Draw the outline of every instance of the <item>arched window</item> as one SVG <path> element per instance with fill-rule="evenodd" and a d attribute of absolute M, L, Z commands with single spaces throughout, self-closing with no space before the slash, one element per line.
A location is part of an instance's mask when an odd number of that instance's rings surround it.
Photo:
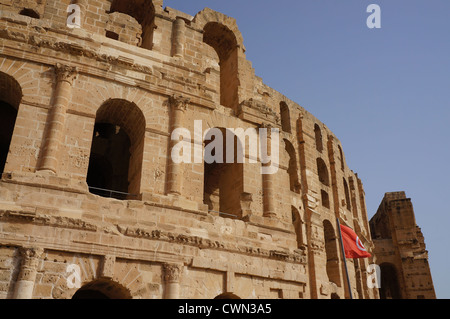
<path fill-rule="evenodd" d="M 140 40 L 136 44 L 141 47 L 147 49 L 152 49 L 153 45 L 153 35 L 155 27 L 155 9 L 151 0 L 113 0 L 109 11 L 110 17 L 107 28 L 107 36 L 114 38 L 127 43 L 133 43 L 137 35 Z M 139 26 L 136 30 L 134 30 L 132 21 L 121 18 L 120 15 L 114 15 L 114 13 L 125 14 L 135 19 Z"/>
<path fill-rule="evenodd" d="M 111 280 L 105 279 L 99 279 L 85 285 L 78 290 L 72 297 L 72 299 L 132 299 L 131 293 L 128 289 L 117 283 Z"/>
<path fill-rule="evenodd" d="M 323 224 L 324 232 L 324 236 L 326 255 L 326 269 L 329 281 L 334 283 L 338 286 L 341 287 L 340 270 L 339 263 L 338 246 L 338 242 L 336 234 L 333 226 L 328 220 L 324 220 Z"/>
<path fill-rule="evenodd" d="M 318 124 L 315 124 L 314 129 L 315 135 L 315 139 L 316 147 L 317 151 L 322 152 L 323 150 L 323 142 L 321 130 Z"/>
<path fill-rule="evenodd" d="M 330 186 L 328 169 L 323 159 L 319 158 L 318 157 L 316 161 L 317 165 L 317 170 L 319 178 L 319 181 L 326 186 Z"/>
<path fill-rule="evenodd" d="M 351 205 L 349 189 L 347 182 L 345 178 L 343 178 L 343 184 L 345 195 L 346 206 L 349 211 L 351 211 Z"/>
<path fill-rule="evenodd" d="M 294 226 L 295 231 L 297 238 L 297 248 L 301 248 L 303 245 L 303 230 L 302 232 L 303 225 L 299 211 L 293 206 L 291 206 L 292 221 Z"/>
<path fill-rule="evenodd" d="M 133 103 L 119 99 L 111 99 L 104 103 L 97 112 L 91 151 L 87 180 L 91 192 L 97 195 L 119 199 L 137 199 L 140 191 L 140 188 L 145 128 L 145 120 L 143 115 L 139 108 Z"/>
<path fill-rule="evenodd" d="M 380 265 L 381 273 L 381 287 L 379 291 L 380 293 L 380 299 L 401 299 L 401 295 L 399 283 L 398 278 L 398 273 L 395 266 L 390 263 L 383 263 Z"/>
<path fill-rule="evenodd" d="M 288 140 L 284 139 L 285 147 L 285 149 L 289 157 L 288 172 L 290 184 L 290 190 L 293 192 L 300 193 L 300 189 L 301 187 L 298 176 L 298 169 L 296 155 L 295 150 L 293 146 Z"/>
<path fill-rule="evenodd" d="M 236 109 L 239 103 L 238 92 L 239 83 L 238 72 L 238 47 L 235 34 L 227 27 L 221 24 L 214 22 L 205 24 L 203 42 L 215 49 L 218 56 L 220 69 L 220 104 L 231 109 Z"/>
<path fill-rule="evenodd" d="M 339 153 L 340 157 L 341 169 L 343 172 L 345 167 L 344 164 L 344 160 L 343 153 L 342 149 L 340 145 L 338 145 Z"/>
<path fill-rule="evenodd" d="M 323 190 L 321 190 L 321 198 L 322 206 L 329 209 L 330 207 L 330 205 L 329 196 L 327 192 Z"/>
<path fill-rule="evenodd" d="M 0 177 L 4 170 L 15 125 L 18 110 L 22 97 L 22 91 L 20 86 L 14 78 L 4 73 L 0 72 Z"/>
<path fill-rule="evenodd" d="M 242 218 L 241 199 L 243 192 L 243 163 L 239 163 L 237 159 L 239 147 L 242 151 L 242 146 L 237 136 L 223 128 L 213 128 L 205 135 L 205 152 L 204 175 L 204 204 L 207 204 L 210 211 L 220 213 L 220 216 L 227 218 Z M 226 156 L 227 145 L 234 142 L 234 161 L 227 160 Z M 232 141 L 228 140 L 230 136 L 234 137 Z"/>
<path fill-rule="evenodd" d="M 290 113 L 288 105 L 284 102 L 281 102 L 280 105 L 280 114 L 282 129 L 284 132 L 291 133 Z"/>

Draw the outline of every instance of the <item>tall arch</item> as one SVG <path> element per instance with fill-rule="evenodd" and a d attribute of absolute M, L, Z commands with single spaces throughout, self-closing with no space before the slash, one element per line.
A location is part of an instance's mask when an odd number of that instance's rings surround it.
<path fill-rule="evenodd" d="M 288 171 L 287 171 L 289 176 L 290 188 L 291 191 L 296 193 L 300 193 L 300 189 L 301 187 L 298 176 L 298 170 L 296 153 L 294 148 L 292 144 L 289 140 L 285 139 L 284 138 L 285 150 L 288 154 L 289 160 L 288 167 Z"/>
<path fill-rule="evenodd" d="M 118 199 L 136 199 L 140 193 L 140 187 L 142 172 L 142 163 L 145 133 L 145 118 L 141 111 L 134 103 L 120 99 L 110 99 L 103 104 L 97 111 L 91 150 L 89 166 L 87 177 L 87 182 L 92 193 L 106 197 L 112 197 Z"/>
<path fill-rule="evenodd" d="M 282 129 L 284 132 L 291 133 L 291 128 L 290 111 L 288 106 L 285 102 L 281 102 L 280 105 L 280 113 L 281 123 Z"/>
<path fill-rule="evenodd" d="M 401 292 L 398 277 L 398 272 L 396 268 L 393 264 L 389 263 L 383 263 L 380 265 L 381 273 L 381 288 L 379 289 L 380 295 L 380 299 L 401 299 Z"/>
<path fill-rule="evenodd" d="M 295 231 L 297 240 L 297 248 L 301 248 L 304 244 L 303 237 L 303 222 L 301 218 L 300 214 L 297 208 L 291 205 L 292 222 L 294 226 Z"/>
<path fill-rule="evenodd" d="M 16 120 L 19 107 L 23 96 L 20 84 L 11 76 L 0 71 L 0 177 L 4 170 L 5 167 Z"/>
<path fill-rule="evenodd" d="M 343 184 L 345 195 L 346 206 L 349 211 L 351 211 L 351 205 L 350 194 L 348 184 L 345 178 L 343 178 Z"/>
<path fill-rule="evenodd" d="M 207 22 L 203 30 L 204 31 L 203 42 L 212 47 L 216 52 L 218 56 L 220 69 L 220 104 L 231 109 L 236 109 L 239 103 L 238 90 L 239 86 L 238 67 L 238 43 L 235 34 L 226 26 L 217 22 Z"/>
<path fill-rule="evenodd" d="M 323 224 L 324 236 L 326 256 L 326 271 L 330 282 L 334 282 L 337 286 L 341 286 L 341 279 L 339 263 L 338 242 L 335 230 L 330 221 L 324 219 Z"/>
<path fill-rule="evenodd" d="M 323 139 L 321 130 L 318 124 L 315 124 L 314 128 L 315 138 L 316 150 L 320 152 L 324 151 L 323 150 Z"/>
<path fill-rule="evenodd" d="M 123 32 L 127 32 L 123 26 L 123 22 L 121 29 L 118 25 L 114 26 L 114 18 L 111 14 L 118 13 L 127 15 L 135 19 L 140 26 L 140 30 L 138 32 L 141 39 L 140 43 L 136 43 L 141 47 L 147 49 L 152 49 L 153 45 L 153 35 L 155 27 L 155 8 L 151 0 L 110 0 L 111 4 L 110 11 L 109 10 L 111 24 L 110 29 L 105 31 L 111 35 L 108 37 L 115 37 L 119 40 L 121 39 Z"/>
<path fill-rule="evenodd" d="M 338 147 L 340 158 L 341 170 L 344 171 L 345 167 L 344 159 L 343 154 L 342 148 L 339 144 Z"/>
<path fill-rule="evenodd" d="M 238 149 L 242 150 L 242 145 L 236 135 L 224 128 L 214 128 L 209 130 L 205 137 L 205 152 L 204 175 L 204 204 L 208 205 L 209 211 L 219 212 L 222 217 L 242 218 L 241 199 L 244 190 L 243 181 L 243 177 L 244 167 L 242 161 L 238 161 Z M 227 160 L 227 147 L 234 147 L 234 157 L 233 161 Z M 231 136 L 234 141 L 229 141 Z"/>
<path fill-rule="evenodd" d="M 319 180 L 322 184 L 326 186 L 330 186 L 330 180 L 327 166 L 325 162 L 322 158 L 317 158 L 316 162 L 317 166 L 317 171 L 319 179 Z"/>
<path fill-rule="evenodd" d="M 227 292 L 219 295 L 214 298 L 216 300 L 237 300 L 241 299 L 240 297 L 233 293 L 231 293 Z"/>

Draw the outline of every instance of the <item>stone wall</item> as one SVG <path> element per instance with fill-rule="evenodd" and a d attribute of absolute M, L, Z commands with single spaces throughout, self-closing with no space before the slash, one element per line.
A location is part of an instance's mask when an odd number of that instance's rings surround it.
<path fill-rule="evenodd" d="M 386 193 L 375 216 L 371 219 L 370 223 L 375 250 L 377 264 L 381 267 L 382 286 L 380 291 L 382 299 L 434 299 L 436 298 L 428 260 L 428 252 L 426 249 L 424 237 L 420 229 L 416 224 L 413 206 L 410 198 L 407 198 L 405 192 Z"/>
<path fill-rule="evenodd" d="M 242 36 L 234 19 L 206 8 L 193 17 L 171 8 L 163 8 L 162 1 L 46 1 L 34 2 L 0 1 L 0 81 L 3 91 L 10 90 L 2 99 L 18 111 L 0 187 L 0 232 L 1 258 L 0 293 L 3 298 L 71 298 L 80 290 L 68 287 L 69 265 L 77 265 L 81 270 L 81 294 L 100 293 L 115 298 L 213 298 L 224 293 L 233 293 L 242 298 L 348 298 L 342 254 L 338 247 L 336 218 L 356 230 L 369 251 L 373 250 L 361 179 L 346 164 L 342 145 L 336 136 L 307 110 L 264 84 L 246 58 Z M 248 156 L 240 168 L 231 170 L 233 178 L 220 178 L 222 202 L 228 204 L 226 215 L 209 207 L 205 195 L 205 165 L 203 161 L 177 164 L 172 161 L 171 151 L 175 145 L 170 136 L 175 128 L 185 128 L 193 135 L 184 142 L 193 149 L 204 148 L 203 142 L 195 133 L 195 120 L 201 123 L 203 131 L 211 128 L 232 129 L 276 128 L 280 130 L 279 171 L 272 175 L 261 175 L 263 164 L 259 156 Z M 95 195 L 87 184 L 95 125 L 101 123 L 114 125 L 128 135 L 131 143 L 128 176 L 128 189 L 124 197 Z M 347 260 L 353 293 L 360 298 L 378 298 L 378 292 L 367 287 L 366 268 L 373 260 Z M 81 28 L 67 28 L 68 4 L 77 4 L 81 9 Z M 39 11 L 39 18 L 21 11 L 24 7 Z M 22 251 L 33 252 L 27 265 Z M 13 96 L 22 96 L 13 104 Z M 146 8 L 144 17 L 140 8 Z"/>

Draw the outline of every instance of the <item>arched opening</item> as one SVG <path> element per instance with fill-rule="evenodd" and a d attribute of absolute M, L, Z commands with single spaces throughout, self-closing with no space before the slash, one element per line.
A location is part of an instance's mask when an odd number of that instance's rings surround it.
<path fill-rule="evenodd" d="M 104 279 L 99 279 L 85 285 L 78 290 L 72 297 L 72 299 L 132 299 L 132 297 L 129 290 L 117 283 L 110 280 Z"/>
<path fill-rule="evenodd" d="M 241 199 L 243 192 L 243 165 L 242 161 L 238 161 L 238 149 L 242 151 L 242 145 L 236 135 L 223 128 L 215 128 L 208 131 L 205 137 L 205 152 L 204 175 L 204 202 L 212 212 L 219 212 L 221 217 L 238 218 L 242 218 Z M 227 146 L 234 150 L 234 159 L 227 159 Z"/>
<path fill-rule="evenodd" d="M 91 193 L 105 197 L 109 197 L 121 200 L 128 199 L 138 199 L 140 187 L 145 128 L 145 120 L 143 115 L 139 108 L 133 103 L 119 99 L 109 100 L 102 105 L 97 112 L 91 149 L 91 152 L 87 177 L 87 182 Z"/>
<path fill-rule="evenodd" d="M 351 211 L 351 205 L 349 189 L 347 182 L 345 178 L 343 178 L 343 184 L 345 195 L 346 206 L 349 211 Z"/>
<path fill-rule="evenodd" d="M 324 232 L 324 236 L 326 255 L 326 269 L 329 281 L 334 283 L 340 287 L 341 285 L 340 273 L 337 237 L 333 226 L 330 221 L 324 220 L 323 224 Z"/>
<path fill-rule="evenodd" d="M 303 225 L 299 211 L 293 206 L 291 206 L 292 221 L 293 223 L 297 239 L 297 248 L 300 248 L 304 246 L 303 239 L 303 233 L 302 229 Z"/>
<path fill-rule="evenodd" d="M 30 17 L 36 19 L 40 19 L 40 16 L 35 10 L 27 8 L 25 8 L 19 12 L 19 14 L 25 16 Z"/>
<path fill-rule="evenodd" d="M 327 166 L 323 159 L 319 158 L 318 157 L 316 161 L 319 180 L 322 184 L 326 186 L 330 186 L 329 175 Z"/>
<path fill-rule="evenodd" d="M 12 77 L 4 73 L 0 72 L 0 178 L 4 171 L 10 147 L 12 137 L 16 121 L 18 110 L 22 97 L 22 91 L 18 82 Z"/>
<path fill-rule="evenodd" d="M 322 152 L 323 150 L 323 142 L 321 130 L 318 124 L 315 124 L 314 128 L 315 138 L 315 142 L 317 151 Z"/>
<path fill-rule="evenodd" d="M 345 168 L 344 164 L 344 160 L 343 153 L 342 149 L 340 145 L 338 145 L 338 147 L 340 158 L 341 169 L 343 172 Z"/>
<path fill-rule="evenodd" d="M 153 35 L 155 27 L 155 9 L 151 0 L 112 0 L 111 7 L 109 12 L 110 18 L 109 30 L 105 30 L 111 35 L 117 36 L 118 40 L 129 43 L 136 39 L 132 39 L 136 35 L 136 31 L 138 32 L 137 36 L 141 38 L 137 43 L 137 45 L 143 48 L 152 50 L 153 44 Z M 119 17 L 114 17 L 112 13 L 121 13 L 134 18 L 140 26 L 139 30 L 133 31 L 131 27 L 132 25 L 127 26 L 125 22 L 128 22 L 126 20 Z M 131 30 L 133 33 L 128 34 Z M 132 37 L 129 39 L 126 37 Z"/>
<path fill-rule="evenodd" d="M 321 190 L 321 200 L 322 206 L 329 209 L 330 207 L 329 195 L 328 194 L 325 190 Z"/>
<path fill-rule="evenodd" d="M 398 273 L 395 266 L 390 263 L 383 263 L 380 265 L 381 273 L 381 288 L 379 289 L 380 295 L 380 299 L 401 299 L 400 288 L 398 278 Z"/>
<path fill-rule="evenodd" d="M 240 297 L 232 293 L 224 293 L 219 295 L 214 298 L 216 300 L 237 300 L 241 299 Z"/>
<path fill-rule="evenodd" d="M 292 144 L 292 143 L 285 139 L 284 138 L 285 148 L 285 149 L 289 157 L 289 162 L 287 171 L 289 176 L 290 188 L 291 191 L 296 193 L 300 193 L 301 185 L 299 181 L 296 154 L 295 150 Z"/>
<path fill-rule="evenodd" d="M 214 22 L 205 24 L 203 42 L 215 49 L 218 56 L 220 69 L 220 102 L 223 106 L 234 109 L 239 105 L 238 91 L 239 84 L 238 71 L 238 47 L 235 34 L 227 27 L 221 24 Z"/>
<path fill-rule="evenodd" d="M 288 106 L 285 102 L 281 102 L 280 105 L 280 113 L 281 123 L 282 129 L 284 132 L 291 133 L 291 132 L 290 111 Z"/>

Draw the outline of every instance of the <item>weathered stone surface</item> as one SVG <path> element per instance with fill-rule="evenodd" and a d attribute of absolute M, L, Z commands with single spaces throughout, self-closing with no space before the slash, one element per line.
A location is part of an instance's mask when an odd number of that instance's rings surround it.
<path fill-rule="evenodd" d="M 1 142 L 10 146 L 2 150 L 0 192 L 0 298 L 70 298 L 95 292 L 114 298 L 213 298 L 220 295 L 248 298 L 349 298 L 337 235 L 336 219 L 355 229 L 370 252 L 378 256 L 379 248 L 371 238 L 361 180 L 346 164 L 341 143 L 327 127 L 302 107 L 263 83 L 247 60 L 242 36 L 234 19 L 206 8 L 194 17 L 170 8 L 163 9 L 162 1 L 119 0 L 75 1 L 81 8 L 81 28 L 67 28 L 67 1 L 0 1 L 0 125 L 5 132 Z M 202 154 L 212 141 L 202 139 L 207 129 L 218 128 L 224 135 L 242 130 L 279 129 L 279 158 L 271 161 L 279 166 L 275 175 L 263 176 L 260 170 L 268 165 L 259 153 L 250 153 L 258 143 L 241 140 L 244 162 L 210 164 L 203 161 Z M 378 298 L 378 290 L 367 288 L 367 267 L 377 259 L 347 261 L 354 296 L 361 298 Z M 422 237 L 403 233 L 396 245 L 411 248 L 398 253 L 405 263 L 427 259 Z M 180 141 L 171 137 L 175 129 L 189 130 L 190 136 L 183 136 L 184 145 L 191 150 L 191 161 L 175 162 L 171 154 Z M 225 144 L 237 154 L 240 148 L 225 140 Z M 271 131 L 270 140 L 277 138 Z M 267 151 L 274 152 L 270 143 Z M 199 122 L 203 129 L 196 131 Z"/>

